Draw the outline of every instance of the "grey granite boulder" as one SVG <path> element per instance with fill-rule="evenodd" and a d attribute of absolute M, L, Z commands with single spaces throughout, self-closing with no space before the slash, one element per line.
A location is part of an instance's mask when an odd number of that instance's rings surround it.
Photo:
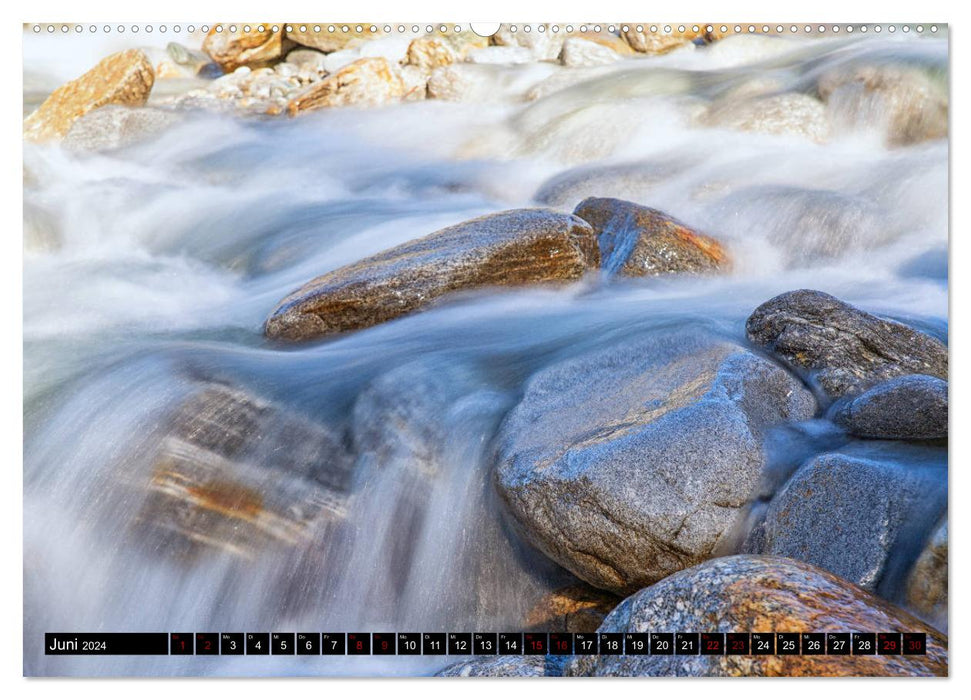
<path fill-rule="evenodd" d="M 889 380 L 875 386 L 864 393 L 835 407 L 833 420 L 853 435 L 868 438 L 925 440 L 946 438 L 948 434 L 948 383 L 940 378 L 923 375 L 908 375 Z"/>
<path fill-rule="evenodd" d="M 887 379 L 910 374 L 923 374 L 948 379 L 948 349 L 942 341 L 901 323 L 885 320 L 856 308 L 830 295 L 814 290 L 798 290 L 781 294 L 758 307 L 747 320 L 746 331 L 750 340 L 793 365 L 811 373 L 827 393 L 835 398 L 863 391 Z"/>
<path fill-rule="evenodd" d="M 509 414 L 498 435 L 497 488 L 528 540 L 558 563 L 592 585 L 621 594 L 629 593 L 677 571 L 709 558 L 728 533 L 759 480 L 765 460 L 761 443 L 766 428 L 777 422 L 811 418 L 817 405 L 810 392 L 791 374 L 733 342 L 719 338 L 699 327 L 650 333 L 560 362 L 539 372 L 528 382 L 522 402 Z"/>
<path fill-rule="evenodd" d="M 947 638 L 909 614 L 847 582 L 807 564 L 778 557 L 740 555 L 716 559 L 678 573 L 625 599 L 605 620 L 598 631 L 616 633 L 696 631 L 721 632 L 843 632 L 871 630 L 926 632 L 928 655 L 913 656 L 861 655 L 640 655 L 580 656 L 570 659 L 563 672 L 568 676 L 946 676 L 948 672 Z"/>
<path fill-rule="evenodd" d="M 573 281 L 599 266 L 599 249 L 591 227 L 580 218 L 545 209 L 524 209 L 501 212 L 472 219 L 398 246 L 316 278 L 282 300 L 264 324 L 267 337 L 291 341 L 312 339 L 333 333 L 369 327 L 426 307 L 448 293 L 481 288 Z"/>
<path fill-rule="evenodd" d="M 527 677 L 560 676 L 565 657 L 559 658 L 552 656 L 531 655 L 521 656 L 477 657 L 451 665 L 435 674 L 439 677 Z"/>
<path fill-rule="evenodd" d="M 801 468 L 770 504 L 763 525 L 761 552 L 798 559 L 822 568 L 869 590 L 874 590 L 885 572 L 892 552 L 906 522 L 925 491 L 923 471 L 902 465 L 841 454 L 827 454 L 815 458 Z"/>

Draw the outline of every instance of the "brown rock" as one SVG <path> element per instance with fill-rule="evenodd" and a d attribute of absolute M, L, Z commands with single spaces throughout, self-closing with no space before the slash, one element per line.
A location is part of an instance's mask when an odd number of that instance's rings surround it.
<path fill-rule="evenodd" d="M 30 141 L 41 142 L 64 137 L 77 119 L 91 111 L 108 104 L 116 104 L 137 107 L 145 104 L 155 80 L 154 70 L 149 60 L 143 52 L 136 50 L 126 50 L 107 57 L 82 76 L 59 87 L 24 122 L 24 137 Z"/>
<path fill-rule="evenodd" d="M 703 27 L 699 25 L 699 31 L 693 31 L 690 27 L 686 27 L 684 32 L 679 31 L 674 26 L 671 33 L 665 33 L 660 26 L 656 32 L 651 32 L 649 27 L 644 27 L 642 32 L 636 31 L 636 26 L 630 26 L 628 30 L 621 33 L 623 37 L 634 51 L 652 55 L 661 55 L 692 43 L 694 39 L 704 36 Z"/>
<path fill-rule="evenodd" d="M 349 22 L 336 25 L 334 32 L 328 31 L 331 25 L 321 26 L 319 32 L 314 31 L 315 24 L 289 23 L 290 28 L 286 33 L 287 39 L 303 46 L 327 53 L 353 47 L 373 38 L 377 38 L 385 35 L 370 32 L 371 22 Z M 361 32 L 355 31 L 358 26 L 363 27 Z M 348 32 L 343 31 L 344 26 L 348 26 Z"/>
<path fill-rule="evenodd" d="M 582 583 L 551 591 L 527 615 L 525 622 L 527 628 L 539 631 L 585 633 L 595 632 L 609 612 L 621 602 L 621 598 Z"/>
<path fill-rule="evenodd" d="M 241 66 L 257 67 L 264 66 L 281 58 L 284 52 L 284 32 L 280 29 L 273 31 L 271 26 L 266 24 L 254 24 L 248 32 L 241 27 L 235 32 L 230 32 L 227 26 L 220 31 L 213 27 L 205 39 L 202 47 L 206 54 L 226 72 L 231 72 Z M 258 28 L 262 26 L 265 30 L 260 32 Z"/>
<path fill-rule="evenodd" d="M 437 67 L 449 65 L 457 61 L 456 53 L 446 40 L 434 37 L 421 37 L 412 41 L 407 50 L 406 63 L 419 68 L 425 73 L 429 73 Z"/>
<path fill-rule="evenodd" d="M 287 109 L 291 116 L 323 108 L 345 106 L 374 106 L 404 99 L 408 94 L 408 87 L 396 68 L 383 58 L 362 58 L 351 63 L 319 82 L 312 84 L 310 88 L 291 100 Z"/>
<path fill-rule="evenodd" d="M 450 292 L 494 286 L 513 286 L 547 282 L 577 280 L 600 262 L 593 230 L 577 217 L 542 209 L 521 209 L 488 215 L 452 226 L 316 278 L 284 299 L 266 321 L 265 332 L 268 337 L 289 340 L 307 340 L 333 333 L 369 327 L 425 307 Z"/>
<path fill-rule="evenodd" d="M 946 630 L 948 606 L 948 525 L 946 518 L 935 531 L 919 557 L 908 577 L 905 586 L 906 604 L 922 618 Z"/>
<path fill-rule="evenodd" d="M 591 224 L 598 237 L 601 252 L 602 266 L 605 270 L 627 276 L 651 276 L 673 273 L 701 273 L 725 270 L 731 266 L 728 257 L 718 241 L 695 231 L 660 211 L 622 200 L 606 198 L 587 198 L 578 205 L 573 214 Z"/>
<path fill-rule="evenodd" d="M 922 632 L 927 634 L 927 655 L 871 655 L 661 656 L 599 656 L 577 657 L 566 665 L 565 675 L 582 676 L 946 676 L 948 672 L 947 637 L 905 612 L 847 582 L 810 565 L 779 557 L 741 555 L 715 559 L 670 576 L 623 601 L 605 620 L 598 631 L 615 633 L 688 630 L 705 630 L 713 632 Z"/>

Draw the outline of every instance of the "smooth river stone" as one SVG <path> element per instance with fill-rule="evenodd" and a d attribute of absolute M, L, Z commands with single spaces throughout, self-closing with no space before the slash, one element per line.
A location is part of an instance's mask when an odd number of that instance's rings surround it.
<path fill-rule="evenodd" d="M 699 328 L 654 332 L 571 358 L 540 371 L 528 382 L 522 401 L 507 417 L 498 435 L 497 488 L 525 538 L 556 562 L 593 586 L 624 595 L 713 556 L 719 545 L 731 537 L 733 527 L 758 484 L 766 459 L 762 444 L 767 428 L 776 423 L 811 418 L 817 406 L 812 394 L 790 373 L 739 345 Z"/>
<path fill-rule="evenodd" d="M 740 555 L 716 559 L 676 574 L 626 599 L 606 619 L 598 630 L 603 633 L 639 633 L 659 631 L 762 632 L 816 632 L 891 631 L 927 633 L 927 655 L 717 655 L 638 655 L 573 657 L 565 667 L 567 676 L 946 676 L 948 672 L 947 637 L 907 613 L 845 581 L 807 564 L 779 557 Z"/>
<path fill-rule="evenodd" d="M 132 49 L 110 55 L 82 76 L 59 87 L 23 122 L 24 138 L 37 143 L 63 138 L 79 118 L 100 107 L 113 104 L 135 107 L 141 107 L 146 103 L 155 81 L 155 74 L 149 59 L 142 51 Z"/>
<path fill-rule="evenodd" d="M 230 31 L 228 26 L 224 26 L 220 32 L 214 26 L 204 40 L 202 47 L 206 54 L 226 72 L 231 73 L 241 66 L 257 67 L 266 65 L 282 58 L 286 48 L 293 45 L 284 40 L 284 32 L 279 29 L 273 32 L 271 23 L 261 25 L 252 25 L 250 30 L 246 31 L 241 27 L 237 27 L 238 31 Z M 257 26 L 264 26 L 264 31 L 260 32 Z"/>
<path fill-rule="evenodd" d="M 883 439 L 928 440 L 948 438 L 948 382 L 938 378 L 924 375 L 908 375 L 889 380 L 873 387 L 864 393 L 836 407 L 833 420 L 853 435 L 868 438 Z"/>
<path fill-rule="evenodd" d="M 727 269 L 730 265 L 727 254 L 717 240 L 692 229 L 661 211 L 619 199 L 599 198 L 587 198 L 573 211 L 575 215 L 590 223 L 597 235 L 601 251 L 602 267 L 609 272 L 631 277 L 683 273 L 706 273 Z"/>
<path fill-rule="evenodd" d="M 885 320 L 856 308 L 828 294 L 813 290 L 797 290 L 782 294 L 760 305 L 746 321 L 747 337 L 757 345 L 812 374 L 826 392 L 833 398 L 861 392 L 887 379 L 910 374 L 924 374 L 947 380 L 948 374 L 948 348 L 942 341 L 901 323 Z"/>
<path fill-rule="evenodd" d="M 284 299 L 266 321 L 265 332 L 269 338 L 298 341 L 372 326 L 426 307 L 450 292 L 500 286 L 519 286 L 539 283 L 575 281 L 599 266 L 599 252 L 592 228 L 578 217 L 543 209 L 519 209 L 483 216 L 435 232 L 316 278 Z"/>

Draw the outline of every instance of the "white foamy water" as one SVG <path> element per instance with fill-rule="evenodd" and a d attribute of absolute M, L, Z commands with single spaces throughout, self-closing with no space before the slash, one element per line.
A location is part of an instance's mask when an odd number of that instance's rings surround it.
<path fill-rule="evenodd" d="M 699 319 L 744 343 L 744 320 L 758 304 L 783 291 L 811 287 L 945 337 L 947 332 L 948 144 L 941 140 L 888 149 L 882 118 L 842 125 L 827 141 L 698 126 L 698 112 L 730 91 L 805 92 L 827 69 L 856 62 L 904 64 L 946 71 L 948 46 L 944 39 L 788 40 L 745 37 L 658 58 L 639 58 L 585 74 L 587 80 L 526 103 L 520 96 L 560 68 L 512 66 L 491 104 L 412 103 L 368 111 L 334 110 L 290 120 L 262 121 L 196 114 L 152 140 L 117 152 L 84 155 L 25 144 L 24 373 L 25 672 L 32 674 L 407 674 L 435 672 L 445 659 L 44 657 L 39 650 L 44 631 L 513 631 L 545 593 L 574 579 L 520 544 L 502 515 L 491 481 L 491 439 L 530 374 L 557 359 L 659 326 Z M 332 340 L 281 349 L 262 338 L 262 324 L 281 297 L 319 274 L 473 216 L 516 207 L 548 205 L 568 211 L 584 196 L 618 196 L 658 208 L 723 241 L 735 263 L 731 273 L 719 278 L 588 281 L 562 289 L 470 293 L 426 312 Z M 341 525 L 293 546 L 271 547 L 246 561 L 215 548 L 198 557 L 175 556 L 139 529 L 146 491 L 173 409 L 202 383 L 214 381 L 237 387 L 347 436 L 355 462 L 352 494 Z M 27 38 L 26 71 L 65 79 L 125 43 L 84 36 L 57 50 Z M 380 457 L 359 447 L 370 439 L 399 446 Z M 428 399 L 409 412 L 394 408 L 408 396 Z"/>

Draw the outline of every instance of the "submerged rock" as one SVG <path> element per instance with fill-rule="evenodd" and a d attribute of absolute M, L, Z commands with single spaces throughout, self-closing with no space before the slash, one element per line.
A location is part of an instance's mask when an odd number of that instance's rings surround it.
<path fill-rule="evenodd" d="M 648 161 L 596 166 L 580 166 L 566 171 L 549 179 L 540 186 L 533 198 L 539 203 L 559 207 L 574 207 L 581 201 L 589 196 L 610 197 L 635 201 L 647 201 L 655 187 L 681 172 L 692 163 L 663 161 L 659 162 Z"/>
<path fill-rule="evenodd" d="M 543 598 L 529 613 L 525 621 L 526 629 L 549 632 L 570 632 L 574 633 L 595 632 L 609 612 L 615 608 L 620 601 L 619 597 L 593 588 L 586 584 L 577 584 L 555 590 Z"/>
<path fill-rule="evenodd" d="M 845 128 L 876 126 L 884 131 L 887 144 L 893 146 L 904 146 L 931 139 L 948 138 L 949 100 L 946 74 L 935 76 L 920 68 L 888 65 L 859 65 L 831 71 L 820 78 L 817 87 L 819 95 L 827 104 L 834 120 Z"/>
<path fill-rule="evenodd" d="M 730 267 L 728 256 L 717 240 L 695 231 L 661 211 L 618 199 L 598 198 L 590 197 L 580 203 L 574 211 L 575 215 L 590 223 L 598 237 L 603 268 L 609 272 L 629 276 L 651 276 L 676 273 L 702 273 L 724 270 Z"/>
<path fill-rule="evenodd" d="M 659 331 L 564 361 L 538 372 L 527 384 L 522 402 L 510 412 L 498 435 L 497 488 L 528 540 L 555 561 L 594 586 L 624 595 L 708 558 L 728 534 L 759 481 L 765 460 L 761 443 L 767 426 L 783 421 L 808 419 L 817 408 L 811 393 L 791 374 L 736 344 L 697 328 L 678 331 Z"/>
<path fill-rule="evenodd" d="M 829 395 L 836 398 L 865 390 L 886 379 L 911 374 L 923 374 L 948 379 L 948 347 L 939 340 L 903 324 L 878 318 L 825 293 L 813 290 L 798 290 L 779 295 L 758 307 L 746 322 L 747 335 L 751 341 L 796 366 L 810 372 Z"/>
<path fill-rule="evenodd" d="M 853 435 L 868 438 L 887 439 L 930 440 L 948 437 L 948 383 L 940 378 L 923 375 L 908 375 L 886 381 L 873 387 L 864 393 L 836 407 L 833 420 Z"/>
<path fill-rule="evenodd" d="M 726 98 L 711 105 L 698 119 L 701 125 L 777 135 L 792 135 L 801 136 L 820 143 L 829 139 L 830 127 L 825 105 L 815 97 L 799 93 L 785 93 L 777 95 L 765 96 L 746 99 Z"/>
<path fill-rule="evenodd" d="M 465 61 L 475 64 L 499 64 L 504 65 L 532 63 L 535 59 L 533 55 L 529 49 L 517 46 L 489 46 L 484 48 L 472 49 L 467 53 Z"/>
<path fill-rule="evenodd" d="M 107 105 L 84 115 L 74 123 L 63 142 L 65 148 L 76 151 L 100 151 L 126 147 L 160 134 L 170 127 L 182 121 L 182 116 L 174 111 L 152 108 L 131 108 L 118 105 Z"/>
<path fill-rule="evenodd" d="M 812 564 L 872 591 L 881 580 L 901 530 L 922 490 L 919 471 L 874 460 L 839 454 L 828 454 L 816 458 L 800 468 L 769 506 L 763 527 L 761 553 L 785 556 Z"/>
<path fill-rule="evenodd" d="M 478 657 L 451 665 L 435 674 L 439 677 L 528 677 L 561 676 L 563 661 L 554 656 L 534 655 L 519 656 Z"/>
<path fill-rule="evenodd" d="M 206 548 L 214 548 L 250 559 L 269 546 L 297 546 L 319 537 L 321 528 L 344 519 L 353 471 L 353 458 L 347 453 L 341 433 L 246 392 L 219 384 L 207 384 L 186 399 L 173 413 L 155 461 L 139 521 L 149 533 L 150 546 L 184 555 L 194 555 Z"/>
<path fill-rule="evenodd" d="M 539 283 L 577 280 L 599 265 L 599 253 L 592 229 L 579 218 L 544 209 L 520 209 L 484 216 L 452 226 L 316 278 L 284 299 L 266 321 L 265 332 L 268 337 L 289 340 L 307 340 L 332 333 L 369 327 L 425 307 L 450 292 L 496 286 L 516 286 Z"/>
<path fill-rule="evenodd" d="M 363 58 L 354 61 L 324 79 L 312 84 L 309 88 L 289 101 L 287 111 L 292 116 L 323 108 L 349 106 L 374 106 L 399 101 L 408 95 L 408 86 L 402 78 L 398 69 L 383 58 Z"/>
<path fill-rule="evenodd" d="M 241 66 L 258 67 L 267 65 L 281 58 L 285 51 L 285 44 L 292 45 L 285 42 L 283 30 L 273 31 L 270 26 L 255 25 L 248 32 L 242 27 L 238 27 L 236 32 L 231 32 L 228 27 L 223 27 L 221 32 L 214 26 L 204 40 L 202 47 L 206 54 L 226 72 L 232 72 Z M 264 31 L 259 31 L 259 26 L 263 26 Z"/>
<path fill-rule="evenodd" d="M 70 130 L 76 120 L 94 110 L 106 105 L 143 106 L 147 100 L 155 80 L 154 70 L 147 56 L 139 50 L 127 50 L 108 56 L 79 78 L 64 84 L 56 90 L 23 122 L 24 137 L 30 141 L 41 142 L 63 138 Z"/>
<path fill-rule="evenodd" d="M 927 656 L 856 655 L 852 656 L 824 655 L 699 655 L 601 656 L 575 657 L 566 664 L 565 675 L 574 676 L 946 676 L 948 672 L 947 638 L 911 615 L 845 581 L 812 566 L 783 558 L 742 555 L 717 559 L 676 574 L 626 599 L 605 620 L 599 631 L 617 633 L 692 630 L 719 632 L 808 632 L 899 631 L 927 633 Z"/>
<path fill-rule="evenodd" d="M 905 583 L 905 603 L 922 618 L 941 629 L 947 630 L 948 606 L 948 523 L 946 519 L 937 527 L 915 563 Z"/>

